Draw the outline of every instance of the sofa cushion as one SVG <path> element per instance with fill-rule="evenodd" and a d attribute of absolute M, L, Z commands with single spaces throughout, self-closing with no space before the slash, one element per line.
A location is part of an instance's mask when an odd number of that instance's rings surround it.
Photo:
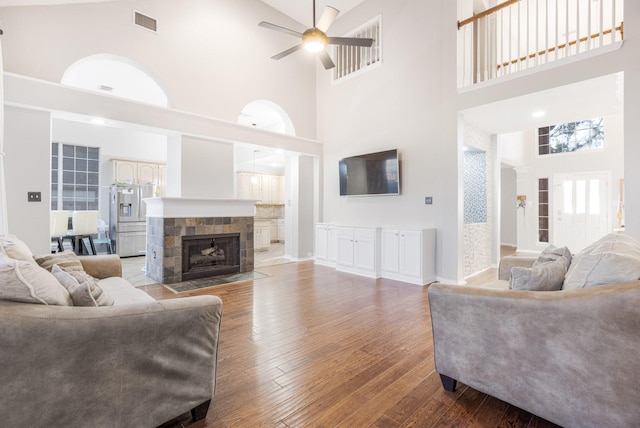
<path fill-rule="evenodd" d="M 546 248 L 545 248 L 533 264 L 533 267 L 550 261 L 554 261 L 563 256 L 565 259 L 567 270 L 570 265 L 572 258 L 572 254 L 566 246 L 562 247 L 557 247 L 553 245 L 550 245 Z"/>
<path fill-rule="evenodd" d="M 94 307 L 101 306 L 110 306 L 114 304 L 114 299 L 97 285 L 95 280 L 84 272 L 80 273 L 76 271 L 67 271 L 66 268 L 53 264 L 52 271 L 53 276 L 66 288 L 70 295 L 74 306 L 90 306 Z"/>
<path fill-rule="evenodd" d="M 99 286 L 112 297 L 116 306 L 126 304 L 152 302 L 156 300 L 140 289 L 134 287 L 126 280 L 120 277 L 111 277 L 103 279 L 98 282 Z"/>
<path fill-rule="evenodd" d="M 35 264 L 32 253 L 28 246 L 22 241 L 14 235 L 2 235 L 0 238 L 0 246 L 5 254 L 12 259 L 23 261 Z"/>
<path fill-rule="evenodd" d="M 634 281 L 640 279 L 640 242 L 629 236 L 622 234 L 609 234 L 589 246 L 574 256 L 564 282 L 564 289 L 572 289 L 589 287 L 614 283 Z"/>
<path fill-rule="evenodd" d="M 510 288 L 519 290 L 542 291 L 553 291 L 562 289 L 563 284 L 567 268 L 567 263 L 565 258 L 561 256 L 558 259 L 537 265 L 530 268 L 518 267 L 513 267 L 510 280 Z"/>
<path fill-rule="evenodd" d="M 59 267 L 63 267 L 67 270 L 80 271 L 84 271 L 83 265 L 76 254 L 72 250 L 68 250 L 57 253 L 33 256 L 34 259 L 39 266 L 51 272 L 53 265 L 58 265 Z"/>
<path fill-rule="evenodd" d="M 50 305 L 71 306 L 72 302 L 71 297 L 67 291 L 56 279 L 53 275 L 33 262 L 12 259 L 3 254 L 0 257 L 0 299 L 28 303 L 33 303 Z"/>

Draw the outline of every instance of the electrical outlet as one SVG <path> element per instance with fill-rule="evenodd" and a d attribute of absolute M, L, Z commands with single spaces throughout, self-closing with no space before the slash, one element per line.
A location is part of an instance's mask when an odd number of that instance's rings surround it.
<path fill-rule="evenodd" d="M 28 202 L 41 202 L 41 192 L 28 192 Z"/>
<path fill-rule="evenodd" d="M 433 203 L 433 198 L 431 197 L 425 197 L 425 204 L 430 205 Z"/>

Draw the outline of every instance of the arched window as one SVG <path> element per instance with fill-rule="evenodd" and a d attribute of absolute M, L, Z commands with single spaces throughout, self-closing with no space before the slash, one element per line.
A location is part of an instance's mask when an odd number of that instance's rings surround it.
<path fill-rule="evenodd" d="M 290 135 L 295 135 L 295 130 L 291 119 L 282 107 L 272 102 L 265 100 L 255 100 L 246 105 L 242 110 L 238 118 L 238 123 L 243 125 L 250 126 Z"/>

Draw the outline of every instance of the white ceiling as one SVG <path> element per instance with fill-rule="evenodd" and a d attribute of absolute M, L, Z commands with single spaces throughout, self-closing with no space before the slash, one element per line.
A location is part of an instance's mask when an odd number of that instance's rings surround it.
<path fill-rule="evenodd" d="M 302 24 L 306 28 L 311 26 L 312 20 L 313 0 L 261 0 L 265 3 L 296 20 Z M 46 5 L 84 3 L 88 3 L 110 1 L 124 1 L 122 0 L 0 0 L 0 7 L 13 6 Z M 329 5 L 337 9 L 343 14 L 366 0 L 331 0 L 327 1 L 319 0 L 316 3 L 316 19 L 318 19 L 327 5 Z"/>

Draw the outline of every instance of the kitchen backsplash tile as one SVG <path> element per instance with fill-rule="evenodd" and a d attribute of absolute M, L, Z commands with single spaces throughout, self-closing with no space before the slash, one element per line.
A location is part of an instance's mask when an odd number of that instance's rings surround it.
<path fill-rule="evenodd" d="M 256 214 L 255 219 L 281 219 L 285 218 L 285 205 L 276 205 L 256 204 Z"/>

